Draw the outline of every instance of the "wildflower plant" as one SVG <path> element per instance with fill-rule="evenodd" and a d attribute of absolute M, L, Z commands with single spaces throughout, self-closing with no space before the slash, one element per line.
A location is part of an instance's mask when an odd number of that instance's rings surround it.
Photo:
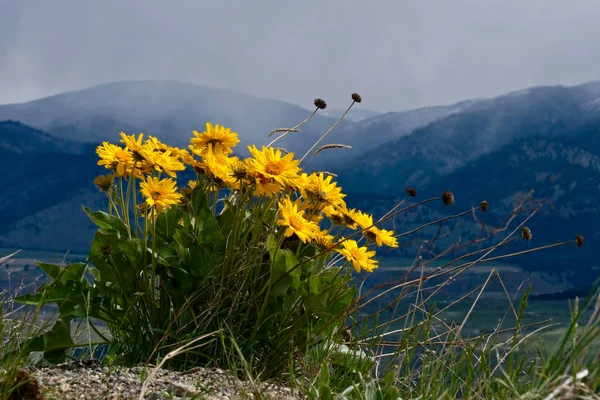
<path fill-rule="evenodd" d="M 352 274 L 364 271 L 371 272 L 378 267 L 373 247 L 399 246 L 391 231 L 378 228 L 370 215 L 347 207 L 342 190 L 329 174 L 321 172 L 306 173 L 293 153 L 269 145 L 260 147 L 249 146 L 250 157 L 243 159 L 233 155 L 239 140 L 237 133 L 217 124 L 206 123 L 204 132 L 194 131 L 188 149 L 171 147 L 150 136 L 121 134 L 121 145 L 105 142 L 97 148 L 98 164 L 108 169 L 108 175 L 99 176 L 94 182 L 108 197 L 108 211 L 92 211 L 84 206 L 84 211 L 98 227 L 86 263 L 75 263 L 62 267 L 40 263 L 41 269 L 53 280 L 35 294 L 20 296 L 19 301 L 29 304 L 57 303 L 59 316 L 51 331 L 46 333 L 43 340 L 30 343 L 32 349 L 59 356 L 75 344 L 70 334 L 70 324 L 75 319 L 87 319 L 97 335 L 111 344 L 128 364 L 163 357 L 171 347 L 210 332 L 220 332 L 220 343 L 187 353 L 180 363 L 222 363 L 231 356 L 268 376 L 279 373 L 290 361 L 299 360 L 325 342 L 334 343 L 341 335 L 351 306 L 357 295 Z M 194 172 L 196 177 L 183 185 L 177 179 L 186 170 Z M 112 338 L 105 336 L 97 326 L 97 320 L 107 325 Z"/>

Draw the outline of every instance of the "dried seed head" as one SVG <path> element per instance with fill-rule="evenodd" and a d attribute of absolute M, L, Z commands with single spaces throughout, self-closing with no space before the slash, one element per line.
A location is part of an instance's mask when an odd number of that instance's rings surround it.
<path fill-rule="evenodd" d="M 352 100 L 358 103 L 361 103 L 362 99 L 360 95 L 357 93 L 352 93 L 351 98 L 352 96 Z"/>
<path fill-rule="evenodd" d="M 349 149 L 353 148 L 351 146 L 342 144 L 326 144 L 328 145 L 324 145 L 318 149 L 318 150 L 313 153 L 313 156 L 317 155 L 319 153 L 324 150 L 338 148 Z"/>
<path fill-rule="evenodd" d="M 314 101 L 314 105 L 319 109 L 325 109 L 327 105 L 325 101 L 324 100 L 320 98 L 316 98 Z"/>
<path fill-rule="evenodd" d="M 22 399 L 25 400 L 43 400 L 44 398 L 43 389 L 38 380 L 29 372 L 23 369 L 19 369 L 14 375 L 3 379 L 0 382 L 4 386 L 10 388 L 10 393 L 7 399 L 12 400 Z"/>
<path fill-rule="evenodd" d="M 523 227 L 522 230 L 522 235 L 523 239 L 528 241 L 532 239 L 532 233 L 529 227 Z"/>
<path fill-rule="evenodd" d="M 486 212 L 489 208 L 489 203 L 485 200 L 481 202 L 479 207 L 481 211 Z"/>
<path fill-rule="evenodd" d="M 180 204 L 184 204 L 190 200 L 191 200 L 192 194 L 192 188 L 188 187 L 185 187 L 181 189 L 181 192 L 182 196 L 180 200 Z"/>
<path fill-rule="evenodd" d="M 442 200 L 445 205 L 448 206 L 454 203 L 454 196 L 452 192 L 448 190 L 444 192 L 442 196 Z"/>
<path fill-rule="evenodd" d="M 112 246 L 109 244 L 101 244 L 99 250 L 102 255 L 106 257 L 108 257 L 112 252 Z"/>
<path fill-rule="evenodd" d="M 417 190 L 411 187 L 407 187 L 406 190 L 407 195 L 410 197 L 416 197 L 417 195 Z"/>
<path fill-rule="evenodd" d="M 107 192 L 112 188 L 114 177 L 113 175 L 101 175 L 97 177 L 96 177 L 93 182 L 101 191 L 106 192 Z"/>
<path fill-rule="evenodd" d="M 342 331 L 342 338 L 344 342 L 344 343 L 348 344 L 352 342 L 353 338 L 352 332 L 351 332 L 350 328 L 347 328 Z"/>
<path fill-rule="evenodd" d="M 581 247 L 584 243 L 584 237 L 582 235 L 578 235 L 575 237 L 575 241 L 578 247 Z"/>

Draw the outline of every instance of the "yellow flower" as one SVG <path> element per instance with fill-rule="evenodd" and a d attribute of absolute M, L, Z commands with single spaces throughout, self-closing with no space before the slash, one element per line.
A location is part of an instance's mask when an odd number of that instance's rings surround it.
<path fill-rule="evenodd" d="M 202 157 L 204 169 L 208 170 L 218 182 L 233 188 L 238 188 L 239 184 L 233 175 L 233 164 L 239 161 L 238 157 L 229 157 L 221 152 L 215 152 L 212 148 L 208 148 Z"/>
<path fill-rule="evenodd" d="M 142 146 L 140 153 L 144 159 L 141 169 L 142 170 L 147 173 L 153 170 L 158 172 L 162 172 L 174 178 L 176 177 L 176 171 L 181 171 L 185 169 L 185 167 L 177 157 L 171 154 L 172 150 L 160 151 L 154 151 L 151 146 Z"/>
<path fill-rule="evenodd" d="M 151 136 L 149 136 L 145 143 L 146 146 L 153 151 L 165 152 L 165 151 L 169 150 L 169 146 L 163 143 L 155 137 Z"/>
<path fill-rule="evenodd" d="M 347 260 L 352 263 L 357 273 L 360 272 L 362 268 L 368 272 L 372 272 L 376 268 L 378 268 L 378 261 L 373 259 L 375 255 L 375 251 L 369 251 L 367 247 L 359 247 L 357 242 L 353 240 L 346 240 L 342 242 L 343 248 L 334 250 L 344 256 Z"/>
<path fill-rule="evenodd" d="M 376 227 L 373 227 L 365 232 L 365 236 L 366 236 L 371 240 L 375 242 L 379 246 L 385 245 L 393 248 L 397 248 L 399 244 L 397 240 L 394 236 L 394 232 Z"/>
<path fill-rule="evenodd" d="M 358 225 L 362 228 L 364 236 L 370 240 L 374 242 L 379 246 L 386 245 L 394 248 L 398 247 L 398 241 L 394 236 L 394 232 L 388 230 L 382 229 L 376 226 L 372 226 L 373 224 L 373 217 L 360 211 L 356 211 L 354 215 L 354 219 Z"/>
<path fill-rule="evenodd" d="M 285 236 L 288 237 L 295 233 L 301 241 L 305 243 L 315 239 L 320 234 L 320 230 L 317 224 L 306 220 L 304 216 L 304 211 L 299 211 L 297 204 L 293 202 L 288 198 L 284 198 L 279 204 L 280 219 L 278 221 L 279 225 L 286 227 Z"/>
<path fill-rule="evenodd" d="M 134 162 L 132 154 L 128 149 L 124 149 L 121 147 L 107 142 L 103 142 L 102 145 L 96 148 L 96 152 L 100 158 L 97 164 L 106 166 L 105 168 L 113 170 L 119 176 L 125 176 L 129 175 L 133 166 Z"/>
<path fill-rule="evenodd" d="M 191 180 L 189 180 L 188 183 L 188 185 L 190 189 L 194 189 L 197 185 L 197 181 Z"/>
<path fill-rule="evenodd" d="M 146 197 L 146 203 L 150 206 L 155 207 L 158 211 L 162 211 L 165 208 L 169 209 L 173 205 L 178 204 L 182 194 L 177 193 L 176 182 L 172 179 L 169 178 L 160 180 L 155 177 L 146 177 L 140 184 L 141 191 L 142 195 Z"/>
<path fill-rule="evenodd" d="M 344 200 L 345 194 L 341 193 L 341 188 L 337 186 L 337 182 L 332 182 L 332 177 L 330 174 L 325 177 L 325 173 L 314 173 L 309 175 L 307 180 L 300 189 L 304 196 L 313 200 L 319 203 L 323 203 L 335 206 L 345 205 Z"/>
<path fill-rule="evenodd" d="M 139 152 L 142 146 L 142 143 L 143 133 L 139 134 L 137 139 L 136 139 L 134 134 L 128 136 L 123 132 L 121 132 L 120 135 L 122 139 L 120 141 L 125 144 L 126 148 L 127 148 L 133 152 Z"/>
<path fill-rule="evenodd" d="M 275 150 L 269 147 L 262 147 L 262 150 L 258 150 L 255 146 L 249 146 L 248 149 L 254 158 L 245 159 L 250 172 L 260 174 L 268 179 L 272 179 L 276 182 L 283 186 L 292 186 L 300 171 L 298 160 L 293 160 L 293 153 L 289 153 L 282 157 L 281 150 Z"/>
<path fill-rule="evenodd" d="M 206 131 L 200 133 L 194 129 L 193 133 L 195 137 L 191 139 L 189 148 L 193 151 L 192 152 L 199 155 L 203 155 L 207 149 L 211 149 L 217 152 L 221 152 L 228 154 L 232 152 L 232 148 L 236 146 L 240 141 L 236 132 L 232 132 L 230 128 L 226 128 L 218 124 L 213 125 L 207 121 L 206 126 Z"/>
<path fill-rule="evenodd" d="M 255 172 L 250 174 L 254 178 L 255 188 L 254 194 L 258 196 L 264 195 L 269 197 L 273 197 L 277 195 L 283 189 L 282 186 L 273 180 L 257 172 Z"/>
<path fill-rule="evenodd" d="M 322 233 L 315 238 L 315 243 L 320 246 L 326 249 L 330 249 L 330 248 L 334 247 L 335 243 L 334 242 L 334 236 L 321 232 Z"/>

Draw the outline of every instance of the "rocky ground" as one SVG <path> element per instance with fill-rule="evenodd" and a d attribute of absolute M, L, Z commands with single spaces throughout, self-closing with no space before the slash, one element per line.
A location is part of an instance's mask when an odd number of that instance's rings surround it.
<path fill-rule="evenodd" d="M 24 382 L 10 400 L 20 399 L 25 400 L 58 399 L 56 400 L 139 399 L 144 383 L 152 373 L 153 366 L 128 368 L 116 367 L 104 367 L 93 361 L 88 362 L 75 362 L 46 367 L 25 369 L 20 372 L 20 380 Z M 288 388 L 266 383 L 257 383 L 258 388 L 253 387 L 251 382 L 242 381 L 234 377 L 229 373 L 219 369 L 196 368 L 183 372 L 160 370 L 149 381 L 143 399 L 261 399 L 302 399 L 302 394 L 294 393 Z"/>

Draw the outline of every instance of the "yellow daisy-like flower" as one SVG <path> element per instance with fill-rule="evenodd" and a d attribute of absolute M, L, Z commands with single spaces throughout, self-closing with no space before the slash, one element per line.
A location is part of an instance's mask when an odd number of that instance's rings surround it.
<path fill-rule="evenodd" d="M 320 246 L 326 249 L 330 249 L 334 247 L 335 245 L 334 240 L 334 236 L 331 235 L 323 232 L 320 232 L 322 233 L 315 238 L 315 243 Z"/>
<path fill-rule="evenodd" d="M 262 147 L 262 150 L 258 150 L 255 146 L 249 146 L 248 148 L 253 157 L 246 160 L 249 172 L 260 174 L 265 177 L 273 180 L 283 186 L 292 186 L 294 182 L 297 178 L 300 171 L 299 164 L 299 160 L 293 160 L 294 153 L 289 153 L 282 157 L 281 150 L 275 150 L 270 147 Z"/>
<path fill-rule="evenodd" d="M 260 196 L 264 195 L 268 197 L 274 197 L 284 189 L 280 184 L 269 178 L 259 173 L 255 172 L 250 174 L 254 181 L 254 193 L 256 196 Z"/>
<path fill-rule="evenodd" d="M 136 138 L 134 134 L 133 134 L 129 136 L 127 135 L 123 132 L 120 133 L 121 138 L 120 142 L 124 143 L 126 147 L 127 148 L 133 152 L 138 152 L 140 151 L 142 147 L 142 143 L 143 133 L 140 133 L 137 138 Z"/>
<path fill-rule="evenodd" d="M 304 196 L 324 205 L 329 204 L 329 205 L 340 206 L 345 205 L 344 200 L 345 194 L 341 193 L 342 188 L 338 187 L 336 182 L 332 182 L 332 177 L 330 174 L 325 177 L 325 173 L 314 173 L 309 175 L 307 181 L 300 189 Z"/>
<path fill-rule="evenodd" d="M 320 232 L 319 226 L 313 222 L 307 221 L 304 216 L 304 211 L 298 210 L 298 206 L 288 198 L 284 198 L 279 204 L 280 219 L 278 220 L 278 224 L 282 226 L 287 227 L 284 234 L 287 238 L 295 233 L 302 242 L 307 243 L 319 236 Z"/>
<path fill-rule="evenodd" d="M 177 150 L 174 154 L 186 165 L 192 166 L 194 165 L 196 160 L 194 159 L 193 155 L 188 152 L 187 150 L 183 149 L 177 149 Z"/>
<path fill-rule="evenodd" d="M 189 180 L 188 182 L 188 186 L 190 189 L 194 189 L 197 185 L 197 181 L 193 180 Z"/>
<path fill-rule="evenodd" d="M 394 236 L 394 232 L 388 230 L 382 229 L 376 226 L 372 226 L 373 224 L 373 218 L 371 215 L 360 212 L 362 211 L 357 211 L 354 215 L 355 220 L 358 225 L 363 229 L 363 235 L 380 246 L 384 245 L 395 248 L 398 247 L 398 241 Z"/>
<path fill-rule="evenodd" d="M 211 149 L 217 152 L 221 151 L 226 154 L 233 152 L 232 148 L 236 146 L 240 141 L 236 132 L 232 132 L 230 128 L 226 128 L 218 124 L 213 125 L 207 121 L 205 131 L 201 133 L 197 131 L 193 130 L 194 138 L 191 139 L 189 148 L 190 148 L 194 154 L 203 155 L 207 149 Z"/>
<path fill-rule="evenodd" d="M 353 240 L 346 240 L 342 242 L 343 248 L 334 250 L 344 256 L 347 260 L 352 263 L 355 270 L 359 272 L 363 269 L 369 272 L 371 272 L 378 267 L 378 261 L 373 259 L 375 255 L 375 251 L 369 251 L 367 247 L 359 247 L 357 242 Z"/>
<path fill-rule="evenodd" d="M 153 151 L 165 152 L 165 151 L 169 150 L 169 146 L 164 143 L 162 143 L 159 139 L 155 138 L 157 137 L 149 136 L 145 143 L 148 147 L 150 149 Z"/>
<path fill-rule="evenodd" d="M 294 203 L 297 207 L 298 211 L 304 211 L 304 218 L 308 221 L 314 222 L 318 224 L 324 218 L 321 214 L 310 208 L 310 204 L 301 198 L 295 198 Z"/>
<path fill-rule="evenodd" d="M 103 142 L 102 145 L 96 148 L 96 152 L 100 158 L 97 164 L 106 166 L 104 167 L 112 170 L 119 176 L 127 176 L 129 175 L 134 164 L 134 160 L 131 151 L 128 150 L 121 147 L 107 142 Z"/>
<path fill-rule="evenodd" d="M 233 165 L 239 161 L 239 157 L 229 157 L 225 154 L 221 152 L 214 152 L 213 149 L 209 148 L 202 157 L 204 168 L 208 170 L 219 183 L 222 183 L 230 187 L 235 188 L 239 188 L 239 183 L 233 175 Z"/>
<path fill-rule="evenodd" d="M 171 154 L 171 150 L 161 151 L 153 151 L 151 146 L 143 146 L 140 152 L 144 159 L 142 170 L 147 173 L 153 170 L 158 172 L 162 172 L 174 178 L 176 177 L 176 171 L 181 171 L 185 170 L 185 167 L 181 161 L 175 156 Z"/>
<path fill-rule="evenodd" d="M 168 209 L 173 205 L 178 204 L 182 195 L 177 192 L 176 183 L 173 179 L 168 178 L 160 180 L 155 177 L 146 177 L 140 184 L 140 190 L 143 196 L 146 197 L 146 202 L 149 206 L 154 207 L 161 212 L 164 208 Z"/>

